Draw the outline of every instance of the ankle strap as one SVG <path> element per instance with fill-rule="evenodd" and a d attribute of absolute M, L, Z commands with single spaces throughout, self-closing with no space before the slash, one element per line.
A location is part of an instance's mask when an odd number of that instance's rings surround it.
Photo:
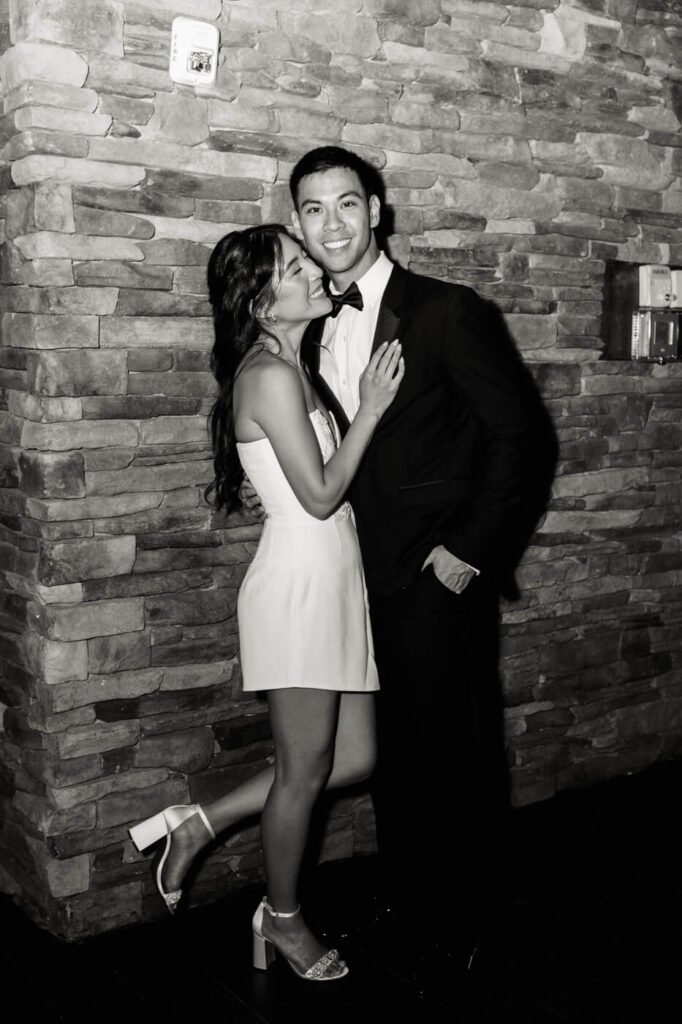
<path fill-rule="evenodd" d="M 212 839 L 216 839 L 216 834 L 212 826 L 201 805 L 197 804 L 196 806 L 196 812 L 202 820 Z"/>
<path fill-rule="evenodd" d="M 293 918 L 301 911 L 300 903 L 294 912 L 278 912 L 274 910 L 266 898 L 263 898 L 262 903 L 264 907 L 272 917 L 279 918 Z"/>

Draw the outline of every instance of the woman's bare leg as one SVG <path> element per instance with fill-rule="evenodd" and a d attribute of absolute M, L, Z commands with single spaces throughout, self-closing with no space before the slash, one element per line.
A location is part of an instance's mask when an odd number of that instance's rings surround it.
<path fill-rule="evenodd" d="M 331 774 L 340 694 L 327 691 L 292 688 L 269 692 L 268 697 L 272 732 L 275 745 L 275 775 L 262 812 L 261 831 L 269 903 L 277 912 L 294 913 L 298 907 L 298 880 L 313 809 Z M 263 932 L 303 973 L 328 951 L 315 937 L 305 924 L 302 913 L 290 918 L 274 918 L 266 912 L 263 918 Z M 332 973 L 338 973 L 339 967 L 335 966 Z"/>
<path fill-rule="evenodd" d="M 297 896 L 298 877 L 313 807 L 331 776 L 340 694 L 329 691 L 295 688 L 269 691 L 268 700 L 272 733 L 275 744 L 275 775 L 262 812 L 261 829 L 269 896 L 274 909 L 284 912 L 294 911 L 298 905 Z"/>
<path fill-rule="evenodd" d="M 263 809 L 261 827 L 269 902 L 275 911 L 291 914 L 297 910 L 299 875 L 314 805 L 331 778 L 339 729 L 340 697 L 337 693 L 314 690 L 293 689 L 270 692 L 269 697 L 271 723 L 276 752 L 275 777 Z M 266 911 L 263 917 L 263 933 L 303 973 L 315 964 L 328 950 L 308 928 L 301 912 L 290 918 L 273 917 Z M 341 748 L 337 776 L 347 781 L 357 781 L 359 777 L 358 759 L 371 732 L 368 728 L 356 738 L 352 723 L 353 713 L 347 711 L 340 729 Z M 328 976 L 339 975 L 344 965 L 334 962 L 327 967 Z"/>
<path fill-rule="evenodd" d="M 332 771 L 326 785 L 326 789 L 336 789 L 362 781 L 370 776 L 374 768 L 376 753 L 375 720 L 375 699 L 372 693 L 343 693 L 333 695 L 338 697 L 338 712 Z M 275 776 L 274 764 L 214 801 L 202 806 L 216 834 L 262 812 Z M 164 884 L 168 891 L 178 889 L 192 860 L 201 849 L 210 842 L 210 838 L 199 817 L 195 816 L 183 824 L 173 835 L 173 845 L 164 869 Z"/>

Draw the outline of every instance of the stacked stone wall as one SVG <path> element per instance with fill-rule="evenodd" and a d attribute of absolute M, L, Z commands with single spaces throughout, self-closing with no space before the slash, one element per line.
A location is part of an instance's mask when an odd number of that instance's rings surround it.
<path fill-rule="evenodd" d="M 522 600 L 504 607 L 502 667 L 510 764 L 517 803 L 551 797 L 559 788 L 579 786 L 644 768 L 658 760 L 682 755 L 682 543 L 680 532 L 681 480 L 682 366 L 604 361 L 579 365 L 538 365 L 533 367 L 557 427 L 561 457 L 550 506 L 526 553 L 518 578 Z"/>
<path fill-rule="evenodd" d="M 680 753 L 680 368 L 601 360 L 605 260 L 682 265 L 681 9 L 665 0 L 520 0 L 515 4 L 456 0 L 0 0 L 2 285 L 0 371 L 0 555 L 4 585 L 1 602 L 0 881 L 45 925 L 70 939 L 160 913 L 147 862 L 132 850 L 125 827 L 164 804 L 209 798 L 263 766 L 271 752 L 263 702 L 241 695 L 234 599 L 260 532 L 246 516 L 217 517 L 202 498 L 212 470 L 205 423 L 214 388 L 207 361 L 212 338 L 204 271 L 213 243 L 232 228 L 290 217 L 287 179 L 294 161 L 313 144 L 338 143 L 356 150 L 381 169 L 386 185 L 388 248 L 393 257 L 416 271 L 471 285 L 499 305 L 544 394 L 558 430 L 562 456 L 551 506 L 523 561 L 521 600 L 504 607 L 502 666 L 514 800 L 523 803 Z M 214 22 L 222 31 L 216 86 L 201 91 L 172 85 L 167 72 L 171 25 L 177 14 Z M 252 826 L 221 844 L 201 866 L 192 891 L 198 903 L 260 876 L 257 831 Z M 334 858 L 373 848 L 372 814 L 366 796 L 336 802 L 320 855 Z"/>

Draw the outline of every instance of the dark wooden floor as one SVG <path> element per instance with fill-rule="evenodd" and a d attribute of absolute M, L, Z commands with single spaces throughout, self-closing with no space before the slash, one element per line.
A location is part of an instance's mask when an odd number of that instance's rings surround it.
<path fill-rule="evenodd" d="M 511 898 L 500 906 L 469 972 L 443 956 L 424 974 L 418 933 L 362 926 L 376 881 L 374 857 L 319 868 L 314 880 L 316 915 L 339 941 L 352 969 L 347 979 L 329 985 L 300 982 L 279 962 L 267 975 L 250 968 L 250 917 L 261 893 L 245 890 L 212 907 L 193 910 L 180 917 L 112 933 L 73 947 L 62 944 L 35 928 L 7 898 L 0 900 L 0 933 L 5 999 L 13 992 L 24 1017 L 43 1023 L 108 1021 L 266 1024 L 366 1024 L 395 1020 L 484 1024 L 650 1024 L 680 1020 L 680 954 L 682 950 L 682 845 L 678 837 L 682 762 L 674 762 L 591 789 L 565 794 L 547 803 L 515 812 L 511 846 L 514 866 Z"/>

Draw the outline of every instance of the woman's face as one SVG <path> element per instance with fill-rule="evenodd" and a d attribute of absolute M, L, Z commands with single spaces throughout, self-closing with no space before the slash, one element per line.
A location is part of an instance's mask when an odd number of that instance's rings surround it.
<path fill-rule="evenodd" d="M 281 235 L 282 261 L 281 266 L 276 273 L 272 288 L 277 299 L 268 311 L 268 315 L 274 315 L 281 326 L 298 324 L 325 315 L 331 311 L 332 305 L 322 282 L 323 272 L 309 257 L 298 243 L 286 235 Z"/>

